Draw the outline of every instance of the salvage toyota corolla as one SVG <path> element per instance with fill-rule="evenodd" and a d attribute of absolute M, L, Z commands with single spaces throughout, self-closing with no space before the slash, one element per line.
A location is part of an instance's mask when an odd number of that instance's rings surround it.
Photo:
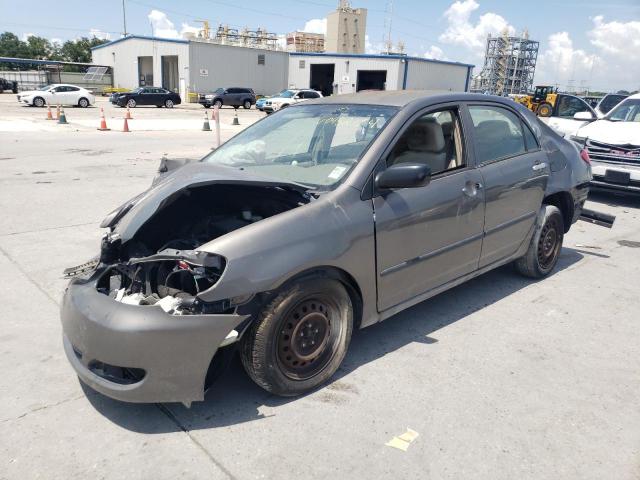
<path fill-rule="evenodd" d="M 101 226 L 107 229 L 98 259 L 67 271 L 73 277 L 65 293 L 61 311 L 66 355 L 84 383 L 110 397 L 133 402 L 200 401 L 229 356 L 238 350 L 249 377 L 271 393 L 288 396 L 304 393 L 330 379 L 345 357 L 353 329 L 365 327 L 509 261 L 524 275 L 540 278 L 550 274 L 558 259 L 564 235 L 580 215 L 591 178 L 588 156 L 577 145 L 558 136 L 524 108 L 507 99 L 471 94 L 434 95 L 404 91 L 336 96 L 289 107 L 252 125 L 200 161 L 176 167 L 176 162 L 164 162 L 152 187 L 108 215 Z"/>

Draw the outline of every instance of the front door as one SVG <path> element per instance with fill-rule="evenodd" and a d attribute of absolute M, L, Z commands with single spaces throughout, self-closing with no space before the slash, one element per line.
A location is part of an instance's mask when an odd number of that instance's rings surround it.
<path fill-rule="evenodd" d="M 383 311 L 471 272 L 477 268 L 481 246 L 484 217 L 484 200 L 480 172 L 468 162 L 458 105 L 419 114 L 406 128 L 385 158 L 386 167 L 397 163 L 426 163 L 431 167 L 432 177 L 430 184 L 424 187 L 381 192 L 373 199 L 375 217 L 378 288 L 378 309 Z"/>
<path fill-rule="evenodd" d="M 555 130 L 564 134 L 566 138 L 576 134 L 578 130 L 590 121 L 573 119 L 575 114 L 581 112 L 588 112 L 592 114 L 593 120 L 597 118 L 595 111 L 583 100 L 572 95 L 559 94 L 552 116 L 544 119 L 549 126 Z"/>
<path fill-rule="evenodd" d="M 508 108 L 489 105 L 470 105 L 469 110 L 471 124 L 467 130 L 473 132 L 476 163 L 479 167 L 484 184 L 485 206 L 484 238 L 479 266 L 480 268 L 497 262 L 515 254 L 533 228 L 544 194 L 550 169 L 546 155 L 541 149 L 531 130 L 515 112 Z"/>

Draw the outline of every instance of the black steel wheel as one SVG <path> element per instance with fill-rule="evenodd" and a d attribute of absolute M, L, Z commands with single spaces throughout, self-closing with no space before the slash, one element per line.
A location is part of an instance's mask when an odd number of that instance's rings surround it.
<path fill-rule="evenodd" d="M 554 268 L 557 263 L 562 247 L 564 232 L 564 220 L 561 212 L 557 207 L 549 205 L 543 205 L 539 217 L 538 226 L 525 255 L 514 262 L 515 266 L 519 273 L 532 278 L 541 278 L 547 276 Z"/>
<path fill-rule="evenodd" d="M 323 383 L 335 373 L 345 356 L 353 327 L 353 309 L 350 297 L 345 288 L 339 281 L 326 278 L 316 278 L 306 280 L 284 289 L 266 306 L 242 340 L 242 360 L 246 371 L 256 383 L 271 393 L 286 396 L 297 395 L 308 391 Z"/>

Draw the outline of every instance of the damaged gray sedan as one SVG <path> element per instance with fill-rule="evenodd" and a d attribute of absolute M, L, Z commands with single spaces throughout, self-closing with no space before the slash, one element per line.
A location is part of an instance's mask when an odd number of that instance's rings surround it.
<path fill-rule="evenodd" d="M 66 354 L 83 382 L 109 397 L 132 402 L 191 402 L 201 400 L 232 354 L 238 351 L 248 375 L 260 386 L 277 395 L 297 395 L 319 386 L 335 373 L 345 356 L 353 330 L 369 326 L 456 285 L 511 261 L 522 274 L 537 278 L 548 276 L 557 262 L 564 236 L 580 215 L 591 177 L 588 158 L 576 145 L 556 135 L 529 112 L 507 99 L 469 94 L 434 95 L 405 91 L 336 96 L 289 107 L 254 124 L 200 161 L 179 166 L 166 162 L 152 187 L 115 210 L 101 224 L 107 230 L 97 260 L 67 271 L 73 277 L 64 295 L 61 313 Z"/>

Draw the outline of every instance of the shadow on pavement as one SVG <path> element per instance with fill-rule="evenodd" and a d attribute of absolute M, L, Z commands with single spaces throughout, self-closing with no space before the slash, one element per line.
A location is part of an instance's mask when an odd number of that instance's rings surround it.
<path fill-rule="evenodd" d="M 536 282 L 519 275 L 508 265 L 485 274 L 406 310 L 385 321 L 354 333 L 346 359 L 329 383 L 335 382 L 362 366 L 374 361 L 411 343 L 423 343 L 425 347 L 438 341 L 430 335 L 442 328 L 457 321 L 526 287 L 535 288 Z M 110 399 L 83 386 L 89 400 L 96 410 L 116 424 L 128 430 L 143 433 L 161 433 L 172 431 L 208 429 L 238 424 L 268 418 L 259 411 L 261 407 L 276 407 L 302 398 L 285 398 L 271 395 L 253 383 L 245 373 L 237 356 L 228 369 L 207 394 L 204 402 L 195 402 L 189 410 L 181 404 L 128 404 Z M 583 259 L 583 253 L 571 248 L 564 248 L 553 276 Z"/>
<path fill-rule="evenodd" d="M 640 195 L 631 193 L 617 192 L 612 192 L 605 190 L 591 190 L 589 194 L 588 200 L 591 201 L 605 204 L 609 206 L 627 207 L 631 208 L 640 209 Z"/>

